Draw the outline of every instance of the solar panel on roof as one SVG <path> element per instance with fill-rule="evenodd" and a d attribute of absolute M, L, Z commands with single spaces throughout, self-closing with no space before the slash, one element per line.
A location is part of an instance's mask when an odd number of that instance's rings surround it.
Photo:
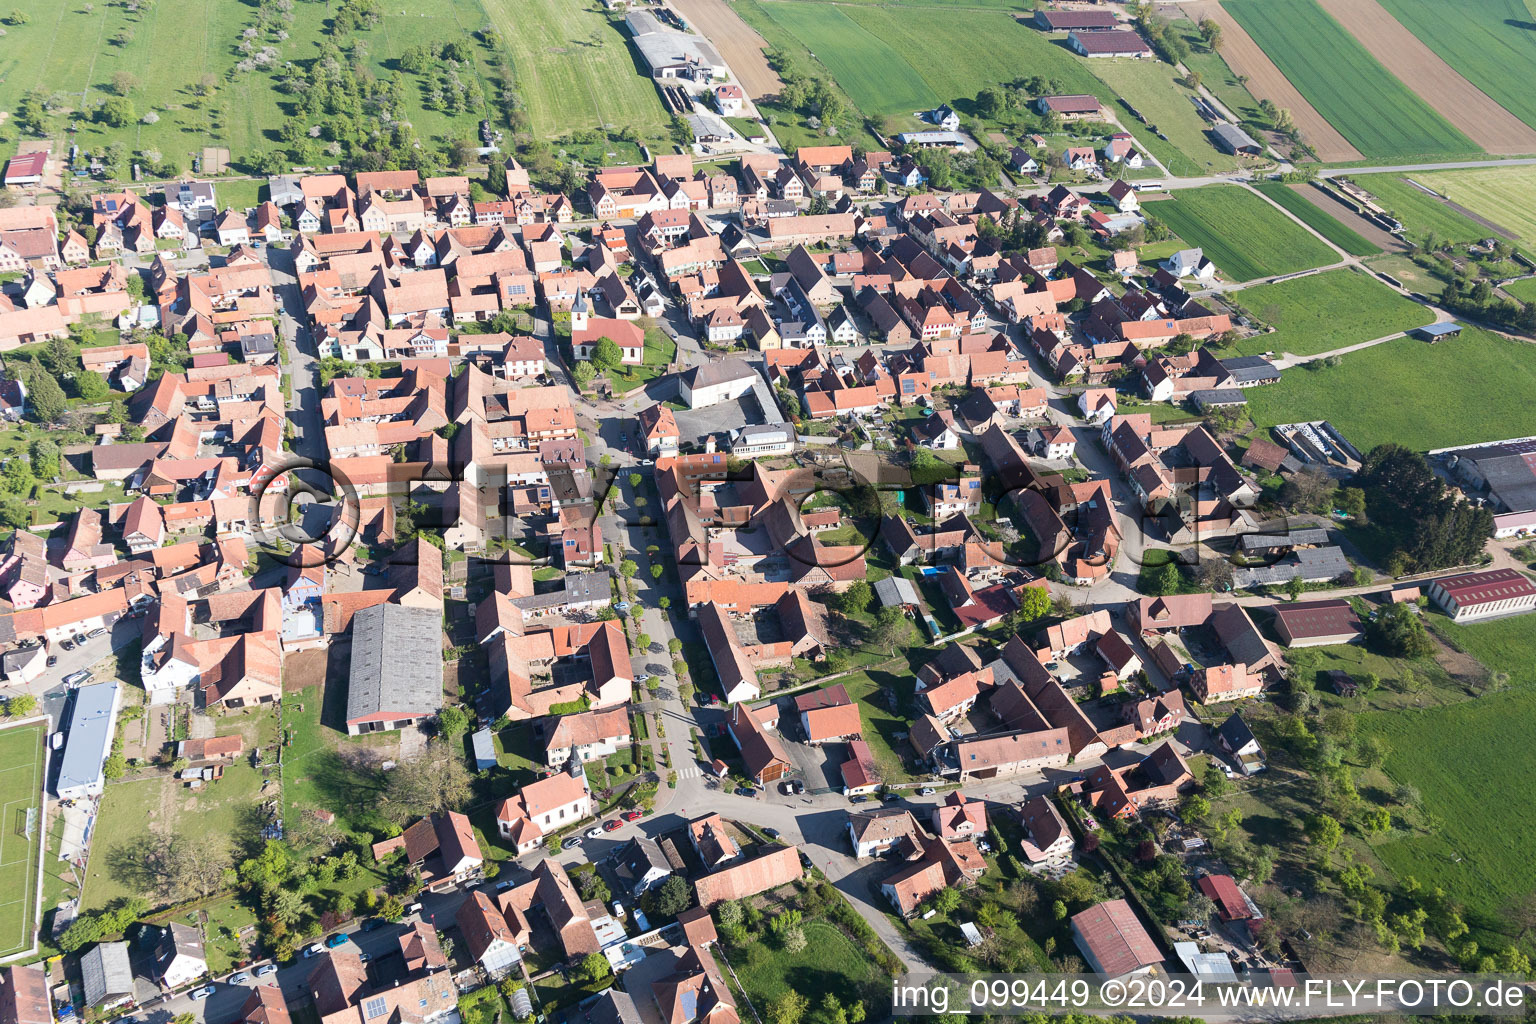
<path fill-rule="evenodd" d="M 108 211 L 115 211 L 116 207 L 116 200 L 109 199 L 105 201 L 105 205 Z"/>

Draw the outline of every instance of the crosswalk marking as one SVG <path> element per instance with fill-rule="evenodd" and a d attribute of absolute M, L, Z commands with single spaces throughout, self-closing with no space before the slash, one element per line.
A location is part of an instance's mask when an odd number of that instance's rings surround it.
<path fill-rule="evenodd" d="M 679 770 L 679 780 L 683 780 L 701 776 L 703 771 L 696 765 L 690 765 Z"/>

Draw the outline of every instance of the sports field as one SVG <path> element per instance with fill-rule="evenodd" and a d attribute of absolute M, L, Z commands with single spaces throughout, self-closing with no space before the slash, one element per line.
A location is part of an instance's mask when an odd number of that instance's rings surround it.
<path fill-rule="evenodd" d="M 1235 158 L 1216 149 L 1206 134 L 1207 124 L 1198 114 L 1192 102 L 1193 93 L 1177 83 L 1174 68 L 1160 60 L 1098 59 L 1088 62 L 1088 67 L 1117 94 L 1129 102 L 1164 133 L 1172 144 L 1186 160 L 1168 169 L 1175 174 L 1190 176 L 1230 172 L 1238 165 Z"/>
<path fill-rule="evenodd" d="M 1422 241 L 1426 231 L 1433 230 L 1442 241 L 1465 242 L 1479 240 L 1491 234 L 1488 229 L 1411 185 L 1401 175 L 1385 173 L 1350 177 L 1361 187 L 1368 191 L 1404 225 L 1406 236 L 1415 241 Z"/>
<path fill-rule="evenodd" d="M 1223 5 L 1318 112 L 1334 126 L 1367 158 L 1406 158 L 1437 154 L 1467 154 L 1479 152 L 1477 146 L 1425 103 L 1380 63 L 1313 0 L 1228 0 Z"/>
<path fill-rule="evenodd" d="M 1145 209 L 1191 245 L 1202 248 L 1228 278 L 1240 281 L 1295 272 L 1337 262 L 1338 255 L 1256 195 L 1239 186 L 1215 185 L 1176 192 L 1171 198 L 1147 204 Z"/>
<path fill-rule="evenodd" d="M 1529 85 L 1536 77 L 1536 36 L 1531 29 L 1536 17 L 1522 0 L 1458 0 L 1450 10 L 1443 0 L 1381 0 L 1382 5 L 1405 27 L 1456 70 L 1494 100 L 1529 125 L 1536 127 L 1536 94 Z"/>
<path fill-rule="evenodd" d="M 0 729 L 0 958 L 30 949 L 33 943 L 36 921 L 39 858 L 43 833 L 41 800 L 45 762 L 45 723 L 38 722 L 29 725 Z M 36 818 L 31 837 L 25 835 L 29 809 Z"/>
<path fill-rule="evenodd" d="M 907 115 L 934 107 L 943 101 L 896 49 L 848 17 L 839 6 L 830 4 L 774 2 L 762 5 L 771 18 L 807 46 L 826 67 L 857 107 L 865 113 L 879 117 Z"/>
<path fill-rule="evenodd" d="M 1514 233 L 1528 246 L 1536 242 L 1536 207 L 1532 204 L 1536 196 L 1536 166 L 1513 166 L 1505 168 L 1469 169 L 1422 175 L 1414 173 L 1413 178 L 1476 214 Z"/>
<path fill-rule="evenodd" d="M 1302 355 L 1312 355 L 1368 341 L 1432 322 L 1434 314 L 1366 273 L 1350 268 L 1340 269 L 1232 292 L 1232 297 L 1266 322 L 1273 318 L 1276 331 L 1245 340 L 1236 349 L 1244 355 L 1273 351 Z M 1290 374 L 1305 374 L 1311 372 L 1294 368 Z"/>
<path fill-rule="evenodd" d="M 1248 390 L 1249 414 L 1261 426 L 1328 418 L 1362 452 L 1387 441 L 1422 450 L 1536 434 L 1536 347 L 1469 328 L 1460 337 L 1432 345 L 1410 338 L 1398 339 L 1342 356 L 1338 368 L 1288 369 L 1278 384 Z"/>
<path fill-rule="evenodd" d="M 1276 181 L 1267 181 L 1254 184 L 1257 190 L 1286 209 L 1335 245 L 1354 256 L 1367 256 L 1379 254 L 1381 249 L 1316 205 L 1290 185 Z M 1299 187 L 1310 189 L 1310 185 Z"/>

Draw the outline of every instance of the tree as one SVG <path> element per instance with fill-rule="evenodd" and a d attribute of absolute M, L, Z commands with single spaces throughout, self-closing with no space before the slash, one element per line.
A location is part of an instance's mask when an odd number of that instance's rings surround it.
<path fill-rule="evenodd" d="M 692 890 L 681 876 L 671 875 L 659 886 L 654 889 L 653 906 L 657 915 L 668 918 L 675 917 L 688 908 L 692 901 Z"/>
<path fill-rule="evenodd" d="M 583 361 L 577 363 L 572 370 L 572 374 L 578 385 L 584 387 L 591 382 L 596 375 L 597 369 L 591 362 Z"/>
<path fill-rule="evenodd" d="M 458 756 L 445 743 L 429 743 L 427 749 L 413 758 L 403 760 L 389 775 L 385 813 L 399 821 L 454 809 L 467 802 L 471 794 L 471 776 L 462 758 Z"/>
<path fill-rule="evenodd" d="M 960 899 L 960 894 L 956 888 L 944 888 L 935 893 L 931 900 L 931 907 L 942 914 L 949 914 L 959 907 Z"/>
<path fill-rule="evenodd" d="M 0 487 L 13 494 L 24 495 L 29 493 L 35 482 L 31 471 L 29 462 L 19 457 L 13 457 L 6 463 L 3 473 L 0 473 Z"/>
<path fill-rule="evenodd" d="M 47 438 L 37 438 L 29 445 L 29 461 L 32 472 L 40 479 L 48 480 L 57 477 L 60 472 L 60 452 L 58 444 Z"/>
<path fill-rule="evenodd" d="M 924 447 L 914 449 L 910 459 L 910 469 L 917 474 L 930 473 L 944 465 L 942 461 L 930 450 Z"/>
<path fill-rule="evenodd" d="M 1369 645 L 1382 654 L 1408 658 L 1426 657 L 1434 653 L 1434 643 L 1418 614 L 1408 604 L 1390 604 L 1381 609 L 1374 618 L 1365 623 L 1365 637 Z"/>
<path fill-rule="evenodd" d="M 1305 581 L 1298 575 L 1293 577 L 1286 583 L 1286 592 L 1289 598 L 1293 602 L 1298 601 L 1305 589 Z"/>
<path fill-rule="evenodd" d="M 37 698 L 30 694 L 20 694 L 9 698 L 6 702 L 6 712 L 9 717 L 18 718 L 26 718 L 35 712 L 37 705 Z"/>
<path fill-rule="evenodd" d="M 19 8 L 13 8 L 5 19 L 6 24 L 12 26 L 19 26 L 27 24 L 30 20 L 30 15 L 25 11 Z"/>
<path fill-rule="evenodd" d="M 439 730 L 445 737 L 453 738 L 462 735 L 467 729 L 469 725 L 469 714 L 458 706 L 447 706 L 440 710 L 437 717 Z"/>
<path fill-rule="evenodd" d="M 1051 597 L 1047 588 L 1043 587 L 1028 587 L 1023 589 L 1020 600 L 1019 614 L 1023 621 L 1029 622 L 1048 614 L 1051 608 Z"/>
<path fill-rule="evenodd" d="M 1181 586 L 1181 577 L 1178 564 L 1170 557 L 1161 568 L 1156 575 L 1153 588 L 1158 596 L 1169 595 L 1177 593 Z"/>
<path fill-rule="evenodd" d="M 592 363 L 599 371 L 608 371 L 621 365 L 622 359 L 622 352 L 617 343 L 610 338 L 605 336 L 600 338 L 592 349 L 591 358 Z"/>
<path fill-rule="evenodd" d="M 1203 40 L 1208 49 L 1214 52 L 1220 49 L 1222 42 L 1222 28 L 1220 24 L 1210 17 L 1204 17 L 1199 23 L 1199 30 Z"/>
<path fill-rule="evenodd" d="M 652 639 L 648 633 L 642 632 L 637 634 L 635 642 L 637 649 L 642 650 L 648 649 L 651 645 Z"/>
<path fill-rule="evenodd" d="M 637 563 L 630 559 L 624 559 L 620 565 L 620 573 L 626 579 L 632 579 L 638 571 L 638 567 Z"/>
<path fill-rule="evenodd" d="M 1331 852 L 1343 838 L 1343 831 L 1339 822 L 1334 818 L 1324 815 L 1314 815 L 1309 818 L 1306 828 L 1307 834 L 1313 845 L 1324 852 Z"/>
<path fill-rule="evenodd" d="M 290 927 L 296 926 L 303 918 L 305 911 L 305 904 L 302 896 L 297 890 L 289 888 L 279 888 L 273 895 L 269 909 L 274 919 L 281 923 Z"/>
<path fill-rule="evenodd" d="M 581 960 L 579 969 L 588 982 L 594 984 L 610 976 L 612 972 L 610 963 L 605 955 L 595 951 L 588 954 Z"/>
<path fill-rule="evenodd" d="M 872 599 L 872 590 L 869 583 L 864 578 L 855 581 L 845 590 L 839 594 L 835 594 L 831 600 L 835 609 L 845 614 L 854 614 L 861 613 L 867 609 Z"/>
<path fill-rule="evenodd" d="M 110 395 L 110 387 L 102 375 L 93 371 L 86 371 L 82 370 L 76 374 L 75 385 L 80 398 L 86 402 L 95 404 L 106 400 Z"/>
<path fill-rule="evenodd" d="M 886 607 L 877 612 L 871 635 L 871 642 L 878 646 L 886 647 L 893 655 L 896 647 L 902 644 L 911 636 L 912 624 L 900 607 Z"/>
<path fill-rule="evenodd" d="M 1325 473 L 1314 467 L 1309 466 L 1290 476 L 1280 490 L 1279 501 L 1293 512 L 1323 512 L 1328 510 L 1335 487 L 1334 481 Z"/>
<path fill-rule="evenodd" d="M 112 127 L 119 128 L 132 124 L 137 121 L 137 113 L 132 100 L 124 96 L 115 96 L 107 99 L 101 104 L 96 113 L 97 120 Z"/>
<path fill-rule="evenodd" d="M 34 363 L 27 376 L 28 393 L 28 405 L 34 418 L 39 422 L 50 423 L 56 421 L 64 415 L 68 408 L 65 396 L 56 378 L 52 375 L 43 371 L 41 367 Z"/>
<path fill-rule="evenodd" d="M 1397 540 L 1402 556 L 1398 568 L 1425 570 L 1475 562 L 1482 554 L 1484 545 L 1493 528 L 1491 509 L 1462 500 L 1461 495 L 1435 474 L 1422 454 L 1395 444 L 1382 444 L 1367 454 L 1354 482 L 1363 490 L 1374 524 Z"/>
<path fill-rule="evenodd" d="M 767 1013 L 767 1024 L 800 1024 L 809 1006 L 808 997 L 790 989 L 769 1005 Z"/>
<path fill-rule="evenodd" d="M 113 91 L 120 96 L 126 96 L 138 86 L 138 79 L 128 71 L 119 71 L 114 73 L 111 80 Z"/>
<path fill-rule="evenodd" d="M 42 358 L 45 365 L 56 375 L 74 371 L 79 364 L 77 360 L 73 343 L 68 338 L 56 336 L 50 338 L 43 347 Z"/>

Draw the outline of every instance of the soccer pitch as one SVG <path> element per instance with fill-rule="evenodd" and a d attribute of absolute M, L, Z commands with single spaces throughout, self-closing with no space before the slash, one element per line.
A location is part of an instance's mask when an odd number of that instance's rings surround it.
<path fill-rule="evenodd" d="M 0 729 L 0 960 L 31 949 L 36 925 L 38 875 L 44 828 L 42 801 L 46 724 L 38 722 Z M 30 812 L 33 822 L 30 837 L 26 831 Z"/>

